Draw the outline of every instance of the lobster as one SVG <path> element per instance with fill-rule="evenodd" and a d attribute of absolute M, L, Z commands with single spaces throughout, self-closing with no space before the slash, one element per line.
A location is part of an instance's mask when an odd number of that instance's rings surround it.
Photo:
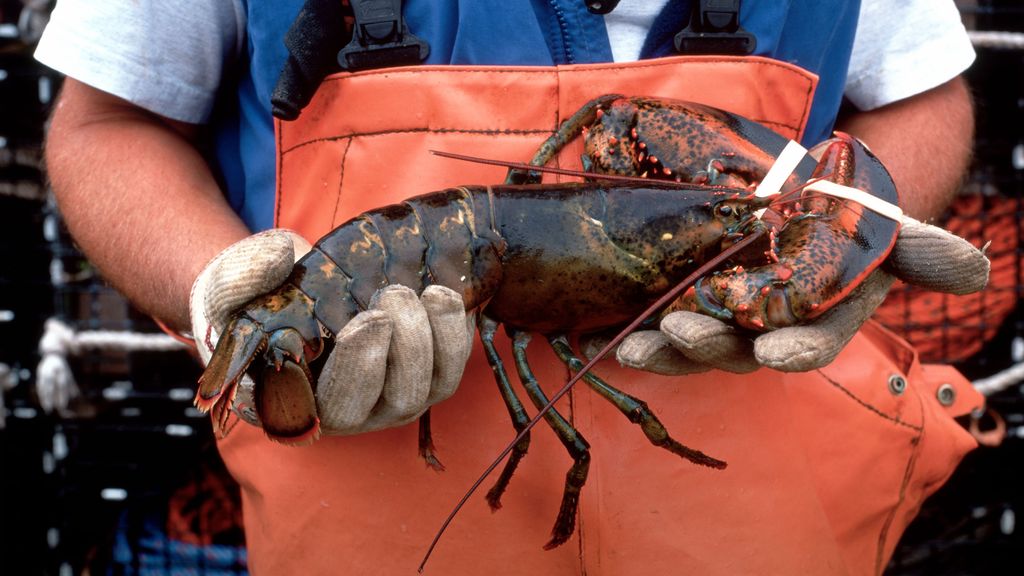
<path fill-rule="evenodd" d="M 344 223 L 319 240 L 281 287 L 242 306 L 229 321 L 201 378 L 195 404 L 203 411 L 213 410 L 218 427 L 223 426 L 240 379 L 247 373 L 254 379 L 256 409 L 270 438 L 296 444 L 318 436 L 314 389 L 315 361 L 347 322 L 367 306 L 377 289 L 398 282 L 419 291 L 437 283 L 460 293 L 467 311 L 476 310 L 484 350 L 520 439 L 486 500 L 495 509 L 528 444 L 528 419 L 493 343 L 498 325 L 503 325 L 512 339 L 516 370 L 532 402 L 539 408 L 550 404 L 531 372 L 525 352 L 532 332 L 544 333 L 559 358 L 576 371 L 581 364 L 565 334 L 596 332 L 627 322 L 714 255 L 767 226 L 758 215 L 774 204 L 785 222 L 774 241 L 736 259 L 729 268 L 704 278 L 673 305 L 729 319 L 746 328 L 765 330 L 810 319 L 840 300 L 884 259 L 895 240 L 898 225 L 857 206 L 798 189 L 806 178 L 823 178 L 864 188 L 895 204 L 895 188 L 881 164 L 855 139 L 840 136 L 815 151 L 821 160 L 804 159 L 782 187 L 786 201 L 754 195 L 749 185 L 762 179 L 788 141 L 763 126 L 731 114 L 701 105 L 611 96 L 596 99 L 567 121 L 539 150 L 532 164 L 541 165 L 581 132 L 587 131 L 585 163 L 592 171 L 646 176 L 643 182 L 596 182 L 539 185 L 534 171 L 512 171 L 505 185 L 458 187 L 414 197 L 402 203 L 371 210 Z M 553 408 L 543 414 L 573 459 L 548 549 L 564 543 L 573 533 L 579 493 L 586 480 L 590 456 L 587 441 Z M 675 441 L 644 401 L 621 392 L 591 373 L 582 378 L 640 428 L 652 443 L 698 465 L 724 469 L 726 463 Z M 275 404 L 279 389 L 304 400 L 284 406 Z M 420 452 L 429 441 L 429 419 L 421 418 Z"/>

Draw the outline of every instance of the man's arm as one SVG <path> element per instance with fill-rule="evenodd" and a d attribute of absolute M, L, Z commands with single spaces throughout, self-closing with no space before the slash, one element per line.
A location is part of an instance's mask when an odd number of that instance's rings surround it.
<path fill-rule="evenodd" d="M 192 283 L 204 265 L 222 249 L 249 234 L 245 226 L 229 208 L 206 163 L 193 144 L 198 127 L 161 118 L 123 100 L 67 78 L 52 119 L 46 149 L 47 168 L 62 213 L 77 243 L 109 282 L 128 297 L 139 308 L 178 329 L 189 328 L 188 298 Z"/>
<path fill-rule="evenodd" d="M 842 120 L 837 128 L 863 140 L 889 170 L 897 186 L 902 207 L 908 215 L 924 221 L 940 216 L 956 195 L 970 161 L 973 144 L 974 117 L 971 99 L 965 82 L 960 76 L 946 83 L 920 94 L 870 111 L 858 113 Z"/>

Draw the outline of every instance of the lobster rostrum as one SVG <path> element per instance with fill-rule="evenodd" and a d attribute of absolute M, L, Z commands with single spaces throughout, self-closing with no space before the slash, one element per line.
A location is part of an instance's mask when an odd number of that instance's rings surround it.
<path fill-rule="evenodd" d="M 532 163 L 541 165 L 586 128 L 587 166 L 593 171 L 646 176 L 651 183 L 612 183 L 538 184 L 532 171 L 510 172 L 510 185 L 453 187 L 358 215 L 327 234 L 296 265 L 283 286 L 242 306 L 229 321 L 201 378 L 195 405 L 213 411 L 215 426 L 223 431 L 239 381 L 247 372 L 255 382 L 255 407 L 267 435 L 278 441 L 300 444 L 319 436 L 315 390 L 316 361 L 346 324 L 369 305 L 377 289 L 401 283 L 419 292 L 436 283 L 460 293 L 467 311 L 476 311 L 483 345 L 517 432 L 530 424 L 493 343 L 498 325 L 504 325 L 512 339 L 516 369 L 532 403 L 539 408 L 549 403 L 529 368 L 525 350 L 533 332 L 544 334 L 560 359 L 576 372 L 582 364 L 568 343 L 567 334 L 594 332 L 625 324 L 696 269 L 742 237 L 766 225 L 757 217 L 774 199 L 756 196 L 750 188 L 764 177 L 788 141 L 752 121 L 704 106 L 610 95 L 591 102 L 565 124 L 541 147 Z M 705 278 L 675 304 L 763 330 L 813 317 L 841 298 L 885 257 L 895 238 L 895 223 L 874 222 L 871 213 L 813 193 L 773 211 L 783 225 L 774 242 L 734 261 L 737 266 Z M 895 202 L 895 189 L 881 165 L 855 140 L 841 137 L 818 150 L 821 163 L 806 157 L 784 181 L 782 192 L 796 194 L 805 179 L 827 175 L 840 183 L 877 187 L 886 201 Z M 573 458 L 548 548 L 564 543 L 574 531 L 577 502 L 589 468 L 589 444 L 555 409 L 543 415 Z M 724 469 L 725 463 L 675 441 L 643 401 L 621 392 L 591 373 L 582 378 L 636 424 L 652 443 L 697 464 Z M 529 435 L 522 435 L 487 499 L 495 509 L 528 445 Z M 428 418 L 421 419 L 421 449 L 430 442 Z M 848 265 L 821 261 L 821 254 L 839 254 Z"/>

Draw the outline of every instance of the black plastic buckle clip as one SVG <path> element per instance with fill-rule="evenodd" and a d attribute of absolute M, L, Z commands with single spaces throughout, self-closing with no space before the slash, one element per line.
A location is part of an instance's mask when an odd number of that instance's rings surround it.
<path fill-rule="evenodd" d="M 352 40 L 338 54 L 338 63 L 342 69 L 351 71 L 417 64 L 426 59 L 429 54 L 429 44 L 411 33 L 401 15 L 401 0 L 350 0 L 355 19 Z"/>
<path fill-rule="evenodd" d="M 686 54 L 708 54 L 749 55 L 756 49 L 756 38 L 739 25 L 740 0 L 699 0 L 693 2 L 693 12 L 688 26 L 675 36 L 674 43 L 677 51 Z"/>

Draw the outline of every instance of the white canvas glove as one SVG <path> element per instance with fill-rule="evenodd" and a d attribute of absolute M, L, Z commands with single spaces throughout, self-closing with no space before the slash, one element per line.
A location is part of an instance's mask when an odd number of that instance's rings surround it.
<path fill-rule="evenodd" d="M 315 385 L 317 409 L 323 434 L 353 434 L 405 424 L 416 419 L 430 406 L 451 396 L 456 390 L 471 350 L 474 325 L 472 315 L 465 312 L 461 295 L 443 286 L 429 286 L 420 297 L 404 286 L 392 285 L 377 291 L 369 309 L 356 315 L 335 338 L 335 345 Z M 193 333 L 204 363 L 208 363 L 218 337 L 234 310 L 256 297 L 280 286 L 291 272 L 294 262 L 311 249 L 309 243 L 292 231 L 278 229 L 255 234 L 232 245 L 208 263 L 193 285 L 190 304 Z M 260 425 L 254 402 L 252 381 L 245 376 L 236 394 L 232 408 L 248 423 Z"/>
<path fill-rule="evenodd" d="M 808 371 L 827 365 L 835 358 L 884 299 L 895 278 L 927 289 L 954 294 L 966 294 L 982 290 L 988 282 L 989 262 L 983 252 L 957 236 L 937 227 L 904 216 L 895 246 L 883 266 L 874 272 L 845 300 L 809 324 L 779 329 L 751 338 L 732 326 L 711 317 L 691 312 L 673 312 L 663 319 L 658 330 L 641 331 L 628 336 L 618 348 L 617 359 L 624 365 L 663 374 L 678 375 L 701 372 L 714 368 L 737 373 L 750 372 L 763 366 L 789 372 Z M 585 348 L 587 352 L 594 353 L 596 341 Z"/>

